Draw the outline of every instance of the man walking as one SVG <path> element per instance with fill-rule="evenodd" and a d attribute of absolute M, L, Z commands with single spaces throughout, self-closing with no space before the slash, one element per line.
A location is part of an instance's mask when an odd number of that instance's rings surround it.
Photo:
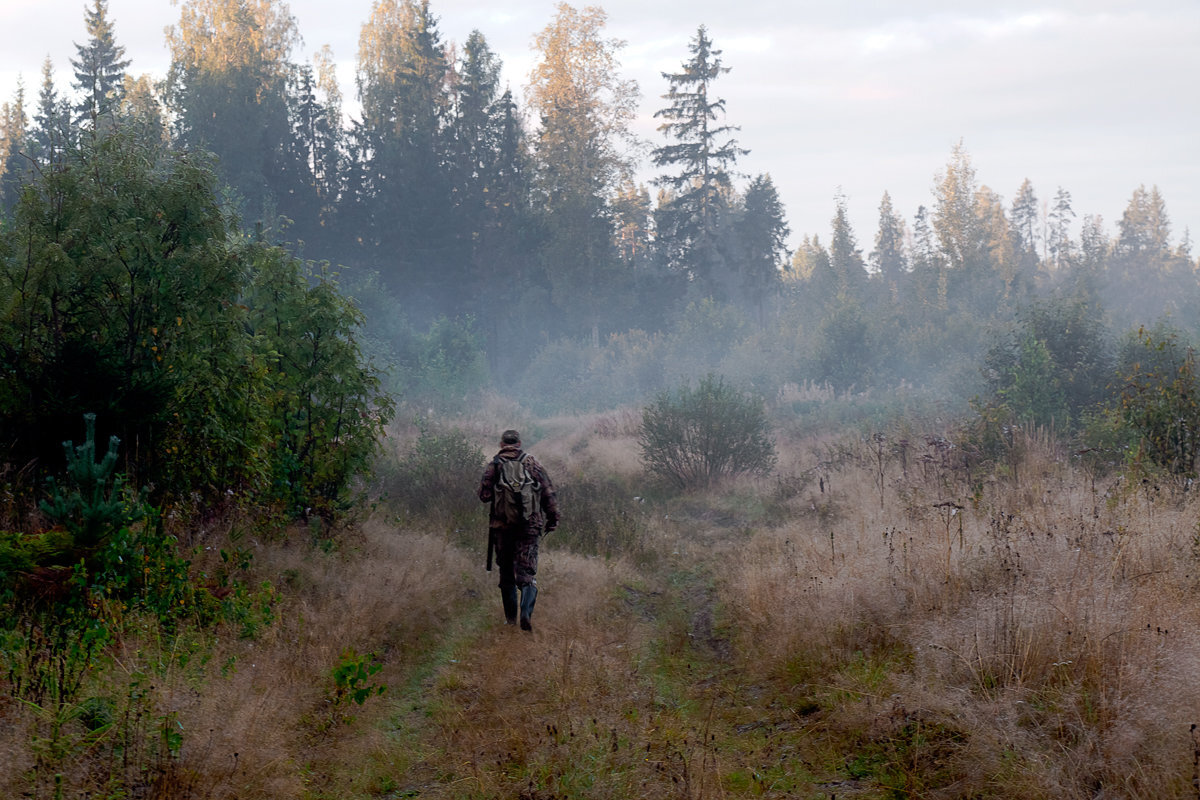
<path fill-rule="evenodd" d="M 503 432 L 498 453 L 485 469 L 478 490 L 479 500 L 491 504 L 489 519 L 489 555 L 494 545 L 500 576 L 499 584 L 507 624 L 515 624 L 519 613 L 521 630 L 532 631 L 531 618 L 537 594 L 536 576 L 539 537 L 557 528 L 559 517 L 554 487 L 546 471 L 532 455 L 522 451 L 520 433 L 511 429 Z"/>

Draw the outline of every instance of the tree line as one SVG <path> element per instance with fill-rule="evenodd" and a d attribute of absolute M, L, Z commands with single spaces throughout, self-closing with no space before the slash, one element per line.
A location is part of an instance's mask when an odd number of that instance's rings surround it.
<path fill-rule="evenodd" d="M 635 181 L 642 149 L 630 130 L 641 89 L 620 74 L 621 42 L 606 35 L 603 9 L 559 4 L 547 26 L 533 35 L 536 57 L 523 98 L 501 83 L 501 61 L 478 29 L 461 44 L 445 41 L 428 0 L 375 0 L 360 30 L 355 86 L 359 110 L 348 120 L 328 47 L 307 63 L 294 58 L 300 39 L 296 21 L 280 0 L 185 0 L 168 38 L 172 66 L 163 78 L 132 77 L 103 0 L 92 0 L 69 94 L 59 93 L 49 62 L 32 109 L 21 92 L 0 110 L 4 203 L 11 209 L 33 176 L 54 171 L 89 139 L 115 127 L 164 152 L 213 153 L 222 202 L 261 240 L 342 269 L 341 285 L 366 315 L 365 351 L 391 366 L 387 386 L 400 397 L 460 402 L 480 386 L 526 387 L 544 402 L 600 405 L 641 398 L 674 379 L 717 371 L 768 393 L 788 384 L 818 383 L 842 392 L 908 384 L 988 388 L 987 351 L 1002 339 L 1012 357 L 1037 307 L 1062 327 L 1080 318 L 1111 339 L 1168 315 L 1185 331 L 1200 317 L 1189 235 L 1173 240 L 1166 204 L 1156 187 L 1135 189 L 1114 235 L 1097 215 L 1077 216 L 1069 190 L 1060 187 L 1047 203 L 1027 180 L 1009 202 L 980 182 L 961 143 L 935 177 L 931 201 L 908 217 L 882 193 L 877 230 L 865 245 L 848 222 L 844 199 L 836 196 L 829 232 L 805 235 L 792 253 L 785 211 L 769 174 L 742 176 L 737 161 L 747 153 L 718 89 L 729 68 L 708 29 L 699 25 L 675 71 L 663 73 L 658 146 L 648 150 L 655 174 L 649 185 Z"/>

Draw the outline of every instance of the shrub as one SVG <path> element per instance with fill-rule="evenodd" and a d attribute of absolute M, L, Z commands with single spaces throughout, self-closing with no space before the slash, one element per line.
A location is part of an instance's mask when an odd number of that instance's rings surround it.
<path fill-rule="evenodd" d="M 465 518 L 478 510 L 479 502 L 475 494 L 482 472 L 485 459 L 482 449 L 472 444 L 461 430 L 456 429 L 440 432 L 423 425 L 420 435 L 409 451 L 402 455 L 391 474 L 384 479 L 384 488 L 390 499 L 412 514 L 419 516 L 445 515 L 452 520 Z"/>
<path fill-rule="evenodd" d="M 248 321 L 255 334 L 256 351 L 268 366 L 262 380 L 267 391 L 265 407 L 272 445 L 268 465 L 272 482 L 268 499 L 285 504 L 286 510 L 300 515 L 308 505 L 325 516 L 346 507 L 351 479 L 366 471 L 376 451 L 377 441 L 392 413 L 392 400 L 381 391 L 379 376 L 373 366 L 364 361 L 357 336 L 363 318 L 354 304 L 340 293 L 331 275 L 323 268 L 317 270 L 276 248 L 251 247 L 247 256 L 256 269 L 247 293 Z"/>
<path fill-rule="evenodd" d="M 160 485 L 168 466 L 175 463 L 183 473 L 178 488 L 188 490 L 206 485 L 205 477 L 190 471 L 210 463 L 221 477 L 236 484 L 249 449 L 242 424 L 225 414 L 229 402 L 188 415 L 194 393 L 230 374 L 239 378 L 217 390 L 227 395 L 244 388 L 240 368 L 248 356 L 236 299 L 243 271 L 227 244 L 234 222 L 218 204 L 216 177 L 203 158 L 186 154 L 158 155 L 125 135 L 105 136 L 25 187 L 2 236 L 10 242 L 0 262 L 0 296 L 7 298 L 0 315 L 0 405 L 0 432 L 16 464 L 32 460 L 55 465 L 59 446 L 85 411 L 99 415 L 102 441 L 111 432 L 127 443 L 126 467 L 139 482 Z M 191 436 L 187 452 L 175 451 L 163 439 L 163 430 L 190 425 L 203 431 Z"/>
<path fill-rule="evenodd" d="M 357 337 L 362 318 L 325 273 L 316 273 L 280 249 L 238 237 L 236 221 L 221 206 L 215 172 L 204 158 L 182 153 L 164 153 L 117 131 L 100 138 L 30 182 L 0 234 L 0 374 L 0 436 L 8 463 L 56 465 L 58 447 L 82 412 L 98 414 L 100 440 L 113 433 L 125 443 L 123 470 L 156 501 L 175 506 L 186 497 L 204 502 L 231 494 L 257 496 L 296 512 L 312 506 L 326 513 L 343 507 L 351 479 L 365 468 L 391 410 L 373 367 L 363 359 Z"/>
<path fill-rule="evenodd" d="M 991 346 L 984 358 L 984 371 L 991 397 L 988 404 L 1000 407 L 1017 422 L 1055 427 L 1062 432 L 1077 427 L 1085 415 L 1103 401 L 1112 372 L 1112 360 L 1108 352 L 1105 329 L 1098 316 L 1084 303 L 1077 301 L 1059 301 L 1033 306 L 1009 336 Z"/>
<path fill-rule="evenodd" d="M 1172 473 L 1187 478 L 1195 478 L 1197 459 L 1200 455 L 1200 381 L 1198 377 L 1194 349 L 1179 342 L 1175 334 L 1168 332 L 1148 332 L 1143 329 L 1138 332 L 1140 351 L 1135 347 L 1128 349 L 1124 362 L 1120 407 L 1126 424 L 1140 435 L 1145 451 L 1152 461 Z"/>
<path fill-rule="evenodd" d="M 776 462 L 776 453 L 762 399 L 743 393 L 710 372 L 694 389 L 687 382 L 675 392 L 663 392 L 644 410 L 639 436 L 643 464 L 647 471 L 682 489 L 710 486 L 723 478 L 739 474 L 769 472 Z"/>

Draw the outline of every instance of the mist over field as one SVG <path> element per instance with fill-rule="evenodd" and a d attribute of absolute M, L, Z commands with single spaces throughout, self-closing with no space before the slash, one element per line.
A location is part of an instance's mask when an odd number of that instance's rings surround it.
<path fill-rule="evenodd" d="M 214 798 L 1184 797 L 1194 784 L 1197 642 L 1195 488 L 1200 447 L 1200 280 L 1188 230 L 1177 230 L 1157 185 L 1134 185 L 1120 219 L 1104 220 L 1065 187 L 1020 186 L 1010 198 L 991 190 L 963 141 L 950 148 L 923 204 L 902 209 L 881 186 L 876 223 L 858 230 L 840 193 L 822 230 L 793 231 L 774 178 L 741 170 L 753 135 L 724 104 L 721 31 L 700 25 L 662 80 L 659 141 L 647 148 L 632 135 L 639 99 L 602 9 L 559 4 L 536 37 L 529 86 L 514 95 L 484 31 L 450 47 L 428 2 L 377 0 L 360 32 L 353 116 L 330 54 L 296 62 L 297 22 L 277 0 L 184 0 L 170 34 L 168 74 L 135 77 L 103 0 L 91 0 L 71 65 L 0 105 L 0 747 L 3 796 Z M 493 575 L 482 568 L 487 514 L 475 491 L 504 429 L 518 428 L 556 484 L 564 524 L 544 538 L 539 612 L 531 634 L 504 627 Z"/>

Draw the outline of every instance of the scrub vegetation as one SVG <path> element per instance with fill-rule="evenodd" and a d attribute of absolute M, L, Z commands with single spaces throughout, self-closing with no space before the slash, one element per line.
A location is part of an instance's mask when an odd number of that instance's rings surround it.
<path fill-rule="evenodd" d="M 11 562 L 20 538 L 8 533 L 4 715 L 5 795 L 283 798 L 700 797 L 1182 797 L 1191 792 L 1197 646 L 1195 497 L 1166 468 L 1099 464 L 1037 429 L 1016 429 L 1007 450 L 985 464 L 970 458 L 970 430 L 915 431 L 900 417 L 885 427 L 814 434 L 788 409 L 769 412 L 780 461 L 771 474 L 735 476 L 689 492 L 653 480 L 639 457 L 637 416 L 629 410 L 531 421 L 539 433 L 529 446 L 559 480 L 567 517 L 544 542 L 538 627 L 532 636 L 506 627 L 484 558 L 482 506 L 471 521 L 405 496 L 381 501 L 367 517 L 331 529 L 315 524 L 265 528 L 234 512 L 182 529 L 157 515 L 126 510 L 106 522 L 106 546 L 80 558 L 61 587 L 48 583 L 47 570 Z M 395 476 L 442 459 L 450 470 L 464 457 L 459 442 L 491 447 L 490 407 L 482 415 L 441 420 L 445 434 L 395 424 L 378 474 Z"/>

